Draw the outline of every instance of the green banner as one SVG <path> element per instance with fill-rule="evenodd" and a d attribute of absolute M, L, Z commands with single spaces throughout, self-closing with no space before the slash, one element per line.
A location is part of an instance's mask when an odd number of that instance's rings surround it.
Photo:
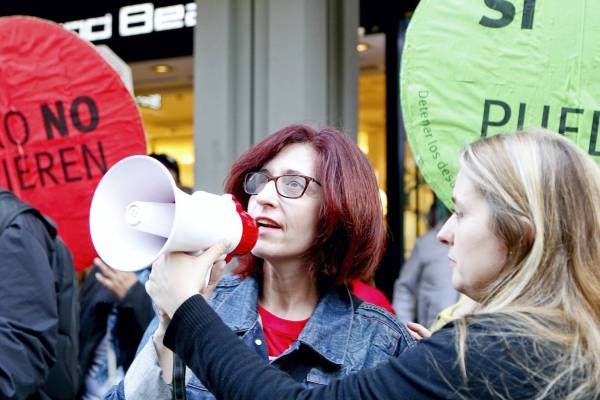
<path fill-rule="evenodd" d="M 441 199 L 449 206 L 457 170 L 457 156 L 465 145 L 482 137 L 535 127 L 546 127 L 569 138 L 600 163 L 600 144 L 598 138 L 600 119 L 600 0 L 547 1 L 535 0 L 479 0 L 475 1 L 421 0 L 408 27 L 402 60 L 401 77 L 402 112 L 409 142 L 425 179 Z"/>

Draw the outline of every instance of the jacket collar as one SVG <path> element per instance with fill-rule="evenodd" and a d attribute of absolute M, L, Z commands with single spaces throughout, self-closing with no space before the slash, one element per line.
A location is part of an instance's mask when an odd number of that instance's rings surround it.
<path fill-rule="evenodd" d="M 345 357 L 354 316 L 353 300 L 347 287 L 343 286 L 329 291 L 322 296 L 308 322 L 300 334 L 298 341 L 305 345 L 330 362 L 337 365 L 342 365 Z M 257 280 L 251 276 L 242 281 L 216 309 L 224 323 L 237 333 L 248 331 L 258 321 L 258 304 L 259 286 Z"/>
<path fill-rule="evenodd" d="M 330 362 L 340 366 L 343 364 L 350 336 L 350 331 L 352 326 L 354 315 L 353 300 L 346 286 L 343 286 L 338 288 L 329 290 L 320 300 L 317 306 L 308 322 L 298 338 L 301 343 L 305 344 Z"/>
<path fill-rule="evenodd" d="M 215 310 L 219 315 L 225 324 L 229 326 L 234 332 L 238 333 L 248 331 L 256 322 L 258 318 L 258 299 L 259 289 L 257 280 L 253 277 L 249 277 L 241 280 L 239 284 Z"/>

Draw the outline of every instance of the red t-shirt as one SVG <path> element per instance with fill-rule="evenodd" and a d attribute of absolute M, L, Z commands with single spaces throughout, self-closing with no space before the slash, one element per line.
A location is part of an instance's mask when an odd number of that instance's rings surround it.
<path fill-rule="evenodd" d="M 260 305 L 258 305 L 258 309 L 266 341 L 267 349 L 269 357 L 276 357 L 285 351 L 299 335 L 302 330 L 308 321 L 309 318 L 299 321 L 294 321 L 283 319 L 271 313 Z"/>

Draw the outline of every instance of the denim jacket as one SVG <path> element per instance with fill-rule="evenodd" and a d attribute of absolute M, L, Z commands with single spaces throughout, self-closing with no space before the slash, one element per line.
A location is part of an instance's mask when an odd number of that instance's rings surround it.
<path fill-rule="evenodd" d="M 255 278 L 242 279 L 238 276 L 226 276 L 218 283 L 210 303 L 221 318 L 249 347 L 254 349 L 264 360 L 277 366 L 308 387 L 327 384 L 331 381 L 366 368 L 370 368 L 387 359 L 396 356 L 415 343 L 405 326 L 380 307 L 359 300 L 350 294 L 346 286 L 331 290 L 323 295 L 309 320 L 298 337 L 287 350 L 269 362 L 264 334 L 258 319 L 257 305 L 259 293 L 259 285 Z M 148 340 L 122 382 L 111 390 L 104 399 L 126 399 L 131 400 L 155 398 L 170 398 L 170 386 L 165 384 L 155 371 L 160 371 L 152 341 Z M 214 397 L 188 369 L 186 390 L 187 398 L 191 400 L 215 399 Z M 143 353 L 153 353 L 149 358 Z"/>

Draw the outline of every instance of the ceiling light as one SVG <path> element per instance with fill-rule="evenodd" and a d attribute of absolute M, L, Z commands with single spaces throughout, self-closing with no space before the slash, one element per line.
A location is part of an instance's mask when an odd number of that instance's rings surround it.
<path fill-rule="evenodd" d="M 167 64 L 156 64 L 151 67 L 151 68 L 153 72 L 161 74 L 171 72 L 173 69 L 173 67 Z"/>
<path fill-rule="evenodd" d="M 368 50 L 370 46 L 366 43 L 362 42 L 357 44 L 357 51 L 360 52 L 364 52 Z"/>
<path fill-rule="evenodd" d="M 161 109 L 162 103 L 162 99 L 160 94 L 151 94 L 149 95 L 139 95 L 135 97 L 136 101 L 139 106 L 149 108 L 155 110 Z"/>

